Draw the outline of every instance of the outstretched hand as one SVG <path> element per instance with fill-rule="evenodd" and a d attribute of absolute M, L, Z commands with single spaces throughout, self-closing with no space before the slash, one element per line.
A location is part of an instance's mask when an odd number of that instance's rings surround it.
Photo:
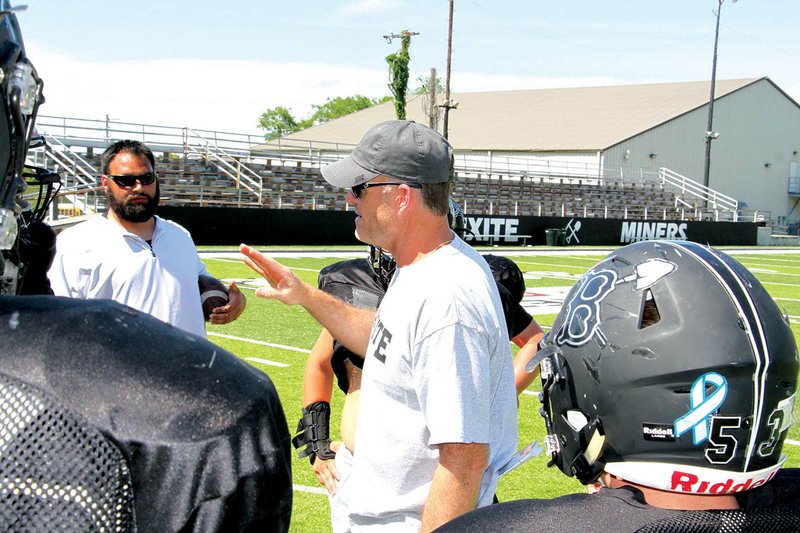
<path fill-rule="evenodd" d="M 273 259 L 242 243 L 239 250 L 244 256 L 243 260 L 248 266 L 260 275 L 268 282 L 269 286 L 257 289 L 255 293 L 258 297 L 278 300 L 288 305 L 301 304 L 306 293 L 307 285 L 293 274 L 291 270 Z"/>

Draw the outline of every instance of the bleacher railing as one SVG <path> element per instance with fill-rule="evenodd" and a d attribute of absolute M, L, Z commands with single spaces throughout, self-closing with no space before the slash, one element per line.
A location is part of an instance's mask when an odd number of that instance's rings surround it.
<path fill-rule="evenodd" d="M 115 141 L 125 139 L 139 140 L 150 146 L 153 151 L 160 152 L 182 153 L 184 144 L 183 127 L 178 127 L 116 121 L 111 119 L 102 120 L 41 115 L 37 117 L 37 130 L 43 130 L 57 138 L 67 146 L 93 147 L 102 148 Z M 235 152 L 240 151 L 248 152 L 250 147 L 262 142 L 260 136 L 244 134 L 194 129 L 198 134 L 212 142 L 223 150 Z"/>
<path fill-rule="evenodd" d="M 99 120 L 41 115 L 37 118 L 37 129 L 48 134 L 51 144 L 59 145 L 58 151 L 92 148 L 103 149 L 111 142 L 122 139 L 139 139 L 157 152 L 193 155 L 203 158 L 232 180 L 240 191 L 245 190 L 257 197 L 259 205 L 263 205 L 264 194 L 268 187 L 262 175 L 252 168 L 259 163 L 266 168 L 277 165 L 317 168 L 348 155 L 355 145 L 344 143 L 330 143 L 297 139 L 277 139 L 266 142 L 261 135 L 245 134 L 116 121 L 109 118 Z M 668 169 L 623 167 L 607 168 L 595 161 L 565 160 L 500 155 L 488 152 L 455 155 L 455 171 L 458 176 L 473 179 L 534 181 L 541 184 L 614 186 L 652 183 L 675 193 L 676 199 L 669 215 L 685 219 L 742 220 L 763 221 L 767 215 L 740 211 L 736 200 Z M 628 207 L 612 206 L 588 207 L 578 206 L 585 216 L 628 216 Z M 667 207 L 660 206 L 649 211 L 645 208 L 645 217 L 667 217 Z M 560 211 L 566 213 L 569 207 L 562 203 Z M 79 189 L 80 178 L 76 178 L 75 185 Z M 489 212 L 494 211 L 494 206 L 489 202 Z"/>
<path fill-rule="evenodd" d="M 189 156 L 193 154 L 202 158 L 206 163 L 213 164 L 224 174 L 234 181 L 237 189 L 244 188 L 256 196 L 259 205 L 263 204 L 263 177 L 241 161 L 242 156 L 226 151 L 210 140 L 205 138 L 199 133 L 189 128 L 183 128 L 183 152 Z"/>
<path fill-rule="evenodd" d="M 663 167 L 659 169 L 659 176 L 662 184 L 671 186 L 679 191 L 684 198 L 676 197 L 676 202 L 679 201 L 690 207 L 694 207 L 685 201 L 685 197 L 691 197 L 705 204 L 711 209 L 718 213 L 717 219 L 723 219 L 729 217 L 733 221 L 737 221 L 739 213 L 739 205 L 737 200 L 729 196 L 725 195 L 698 182 Z"/>

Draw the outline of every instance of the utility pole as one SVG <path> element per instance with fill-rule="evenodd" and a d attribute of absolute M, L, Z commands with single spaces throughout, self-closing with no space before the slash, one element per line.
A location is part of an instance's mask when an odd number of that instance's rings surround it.
<path fill-rule="evenodd" d="M 383 38 L 387 40 L 387 44 L 391 44 L 393 39 L 400 39 L 405 37 L 409 37 L 419 35 L 419 32 L 411 32 L 406 30 L 401 32 L 400 34 L 394 34 L 383 35 Z"/>
<path fill-rule="evenodd" d="M 450 99 L 451 58 L 452 52 L 452 33 L 453 11 L 454 0 L 449 0 L 449 11 L 448 34 L 447 56 L 446 67 L 445 90 L 444 101 L 443 105 L 444 109 L 443 126 L 443 135 L 446 140 L 448 137 L 448 131 L 449 111 L 452 107 L 452 103 Z"/>
<path fill-rule="evenodd" d="M 712 69 L 710 87 L 709 105 L 707 127 L 705 137 L 705 144 L 706 142 L 704 164 L 703 185 L 709 188 L 710 178 L 711 146 L 712 141 L 719 137 L 719 133 L 713 130 L 713 116 L 715 92 L 715 85 L 719 31 L 721 8 L 724 0 L 717 0 L 718 4 L 718 8 L 716 12 L 716 24 L 712 63 Z M 734 3 L 738 0 L 731 0 Z"/>
<path fill-rule="evenodd" d="M 407 101 L 406 97 L 408 86 L 410 56 L 409 51 L 412 36 L 419 35 L 417 32 L 411 32 L 407 30 L 403 30 L 400 34 L 394 34 L 384 35 L 387 43 L 391 43 L 393 38 L 401 38 L 401 49 L 397 52 L 386 56 L 386 60 L 389 66 L 390 72 L 390 82 L 388 85 L 394 98 L 394 105 L 396 118 L 401 120 L 406 119 L 406 109 Z"/>
<path fill-rule="evenodd" d="M 429 80 L 429 119 L 429 127 L 432 129 L 436 129 L 437 118 L 436 97 L 436 69 L 432 67 Z"/>

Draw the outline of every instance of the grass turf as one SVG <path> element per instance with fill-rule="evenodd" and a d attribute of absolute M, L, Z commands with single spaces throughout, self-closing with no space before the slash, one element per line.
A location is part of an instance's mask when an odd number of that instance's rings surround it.
<path fill-rule="evenodd" d="M 274 346 L 253 343 L 249 340 L 310 350 L 320 331 L 320 326 L 302 309 L 255 297 L 251 289 L 244 289 L 248 302 L 247 310 L 237 321 L 225 326 L 208 326 L 210 340 L 266 372 L 274 382 L 280 396 L 290 430 L 294 430 L 302 407 L 302 380 L 306 357 L 305 353 Z M 777 302 L 793 320 L 792 327 L 796 337 L 800 334 L 800 254 L 756 254 L 736 256 L 739 261 L 752 270 Z M 502 501 L 524 498 L 548 498 L 584 490 L 583 486 L 554 468 L 546 468 L 547 459 L 542 454 L 501 479 L 497 497 Z M 298 459 L 294 454 L 292 467 L 295 486 L 291 532 L 330 532 L 328 498 L 322 493 L 308 461 Z M 511 256 L 525 273 L 528 288 L 572 285 L 578 277 L 606 254 L 593 255 Z M 538 414 L 539 403 L 535 394 L 523 394 L 520 398 L 519 423 L 520 447 L 545 435 L 543 420 Z M 277 260 L 293 269 L 302 279 L 315 285 L 318 270 L 342 259 L 334 257 L 285 257 Z M 204 260 L 209 271 L 217 277 L 238 280 L 255 278 L 254 273 L 239 260 L 209 258 Z M 335 389 L 332 400 L 332 432 L 337 435 L 343 395 Z M 788 456 L 786 467 L 800 467 L 800 446 L 787 444 L 783 450 Z M 540 325 L 549 326 L 556 316 L 552 314 L 535 316 Z M 796 423 L 789 431 L 789 439 L 800 441 L 800 428 Z M 342 247 L 336 250 L 352 250 L 355 257 L 363 252 L 363 247 L 358 249 Z M 536 393 L 539 386 L 537 379 L 529 390 Z M 214 335 L 221 334 L 247 340 L 238 340 Z M 288 365 L 276 366 L 253 359 Z"/>

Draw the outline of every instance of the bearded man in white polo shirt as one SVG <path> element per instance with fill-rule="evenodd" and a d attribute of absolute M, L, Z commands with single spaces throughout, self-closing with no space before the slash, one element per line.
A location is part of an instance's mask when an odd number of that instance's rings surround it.
<path fill-rule="evenodd" d="M 207 273 L 188 231 L 179 225 L 155 215 L 160 195 L 154 155 L 146 145 L 138 141 L 124 140 L 111 144 L 101 156 L 101 182 L 106 194 L 109 209 L 104 216 L 97 216 L 61 233 L 57 239 L 56 254 L 48 274 L 55 295 L 87 299 L 111 299 L 151 315 L 193 334 L 206 337 L 205 326 L 198 285 L 198 275 Z M 232 281 L 229 286 L 230 299 L 227 305 L 214 309 L 208 320 L 213 323 L 222 324 L 235 320 L 245 309 L 246 299 Z"/>

